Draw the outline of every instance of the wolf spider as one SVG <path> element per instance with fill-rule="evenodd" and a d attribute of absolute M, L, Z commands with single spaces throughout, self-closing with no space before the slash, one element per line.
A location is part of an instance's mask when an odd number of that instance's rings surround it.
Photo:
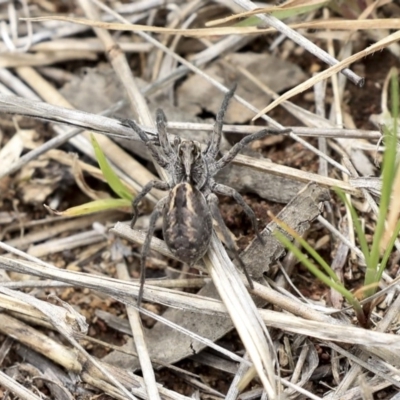
<path fill-rule="evenodd" d="M 142 249 L 141 260 L 140 288 L 138 296 L 138 304 L 141 303 L 145 278 L 145 263 L 158 217 L 163 213 L 163 234 L 165 242 L 172 253 L 181 261 L 191 265 L 203 257 L 207 250 L 212 236 L 212 219 L 214 218 L 219 225 L 227 246 L 233 253 L 244 272 L 251 288 L 255 287 L 236 249 L 235 245 L 219 211 L 217 194 L 232 197 L 243 209 L 249 218 L 259 241 L 265 243 L 258 231 L 258 224 L 254 212 L 239 193 L 231 187 L 215 182 L 213 176 L 233 160 L 238 153 L 249 143 L 262 138 L 271 133 L 284 133 L 290 130 L 264 129 L 245 137 L 220 158 L 216 159 L 219 153 L 223 123 L 223 119 L 229 103 L 234 94 L 235 87 L 226 93 L 216 119 L 211 139 L 203 151 L 199 142 L 175 137 L 172 144 L 168 137 L 166 129 L 167 121 L 164 112 L 159 109 L 156 113 L 156 123 L 158 135 L 157 139 L 149 139 L 146 133 L 132 120 L 126 121 L 146 145 L 156 163 L 167 171 L 169 176 L 169 182 L 153 180 L 146 184 L 142 190 L 132 202 L 133 216 L 130 227 L 133 228 L 137 219 L 139 202 L 154 188 L 165 191 L 169 190 L 169 194 L 160 200 L 156 205 L 151 215 L 148 232 Z"/>

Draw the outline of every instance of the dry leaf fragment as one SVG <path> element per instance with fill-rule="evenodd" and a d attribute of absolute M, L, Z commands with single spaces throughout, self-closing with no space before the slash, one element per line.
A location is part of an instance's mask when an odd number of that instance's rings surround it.
<path fill-rule="evenodd" d="M 234 83 L 238 83 L 237 94 L 249 101 L 260 110 L 268 101 L 268 96 L 254 84 L 250 82 L 235 69 L 236 65 L 247 70 L 264 84 L 276 92 L 295 86 L 307 77 L 297 65 L 279 59 L 270 55 L 248 52 L 229 55 L 229 62 L 218 60 L 205 70 L 208 75 L 230 86 Z M 218 89 L 198 75 L 193 75 L 180 86 L 177 92 L 177 100 L 180 108 L 188 114 L 193 115 L 199 114 L 204 110 L 216 114 L 220 106 L 220 93 Z M 242 105 L 233 101 L 230 105 L 225 116 L 225 123 L 243 123 L 250 120 L 254 116 L 253 112 Z"/>

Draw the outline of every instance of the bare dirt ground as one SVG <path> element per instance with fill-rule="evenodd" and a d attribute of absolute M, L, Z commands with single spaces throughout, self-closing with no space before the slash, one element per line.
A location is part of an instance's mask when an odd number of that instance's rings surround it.
<path fill-rule="evenodd" d="M 399 67 L 400 49 L 397 36 L 387 43 L 400 24 L 400 7 L 396 1 L 297 1 L 256 3 L 273 8 L 265 15 L 275 20 L 274 12 L 289 11 L 291 16 L 283 18 L 284 30 L 292 27 L 310 43 L 340 61 L 365 50 L 350 66 L 354 81 L 339 73 L 297 92 L 253 122 L 252 118 L 276 99 L 330 67 L 317 56 L 274 29 L 267 30 L 271 22 L 245 17 L 205 28 L 209 22 L 245 11 L 246 1 L 66 1 L 28 0 L 1 2 L 0 103 L 0 399 L 188 399 L 400 399 L 400 349 L 397 335 L 400 302 L 397 286 L 399 246 L 396 242 L 372 302 L 365 296 L 365 260 L 346 207 L 332 189 L 339 185 L 356 209 L 370 247 L 378 221 L 373 202 L 380 200 L 380 179 L 384 146 L 380 127 L 389 121 L 382 106 L 390 107 L 387 85 L 389 75 Z M 137 307 L 142 246 L 153 209 L 164 193 L 153 190 L 139 206 L 140 215 L 133 231 L 129 227 L 131 201 L 151 179 L 167 179 L 166 173 L 156 165 L 138 136 L 122 121 L 134 118 L 150 135 L 155 133 L 155 109 L 162 108 L 168 117 L 168 133 L 206 145 L 226 89 L 237 83 L 236 99 L 232 100 L 225 116 L 220 156 L 246 135 L 264 127 L 292 129 L 291 133 L 269 135 L 251 144 L 214 179 L 239 191 L 256 216 L 264 243 L 257 239 L 251 222 L 241 206 L 231 197 L 219 196 L 219 209 L 254 283 L 253 291 L 229 261 L 234 255 L 216 223 L 208 254 L 192 268 L 173 257 L 163 241 L 162 224 L 158 219 L 146 268 L 146 285 L 140 311 Z M 278 228 L 271 215 L 275 215 L 305 239 L 333 269 L 340 282 L 362 302 L 364 321 L 342 294 L 322 282 L 285 249 L 272 233 Z M 92 134 L 125 187 L 126 197 L 110 186 L 94 155 Z M 135 31 L 122 30 L 123 24 L 134 24 Z M 364 177 L 362 190 L 352 179 Z M 362 87 L 356 83 L 361 76 L 366 81 Z M 43 17 L 39 22 L 21 19 Z M 104 26 L 100 21 L 120 24 Z"/>

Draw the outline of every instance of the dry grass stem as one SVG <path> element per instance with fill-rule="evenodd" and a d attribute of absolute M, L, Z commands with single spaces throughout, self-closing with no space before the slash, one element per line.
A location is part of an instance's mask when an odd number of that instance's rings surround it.
<path fill-rule="evenodd" d="M 334 65 L 339 62 L 336 60 L 327 53 L 301 35 L 296 31 L 290 28 L 280 20 L 269 14 L 256 14 L 260 19 L 269 26 L 273 27 L 298 44 L 306 49 L 311 53 L 329 65 Z M 358 85 L 362 86 L 364 82 L 364 79 L 360 77 L 349 69 L 345 68 L 342 72 L 349 80 Z M 249 10 L 254 10 L 256 7 L 252 1 L 248 0 L 235 0 L 236 3 Z"/>
<path fill-rule="evenodd" d="M 5 388 L 18 396 L 19 396 L 20 399 L 25 400 L 40 400 L 41 397 L 36 396 L 22 385 L 6 374 L 4 372 L 0 371 L 0 384 Z"/>
<path fill-rule="evenodd" d="M 242 337 L 245 346 L 254 348 L 254 343 L 264 347 L 264 351 L 257 354 L 258 353 L 250 350 L 250 356 L 257 365 L 257 371 L 267 392 L 274 398 L 276 397 L 276 392 L 275 385 L 273 382 L 274 379 L 272 369 L 272 361 L 271 357 L 267 357 L 262 360 L 262 364 L 260 364 L 261 360 L 259 356 L 265 354 L 265 350 L 269 348 L 269 346 L 265 339 L 265 335 L 259 335 L 255 343 L 252 335 L 243 335 Z M 242 317 L 244 320 L 240 321 L 234 318 L 233 317 L 235 306 L 227 307 L 230 312 L 237 329 L 241 329 L 243 323 L 251 324 L 250 320 L 245 321 L 254 314 L 254 319 L 257 320 L 257 313 L 255 309 L 250 312 L 243 313 Z M 233 298 L 234 292 L 232 294 L 232 288 L 227 284 L 226 275 L 214 275 L 214 282 L 217 288 L 225 286 L 231 294 L 230 296 L 225 296 L 225 302 L 231 302 Z M 222 250 L 221 254 L 227 256 L 220 243 L 214 235 L 211 241 L 210 249 L 219 245 Z M 213 269 L 214 270 L 219 266 L 215 264 L 222 261 L 210 250 L 210 256 L 214 256 Z M 148 122 L 148 114 L 144 113 L 139 120 Z M 245 289 L 240 280 L 237 275 L 237 282 L 241 288 Z M 166 180 L 166 174 L 160 169 L 160 175 Z M 267 371 L 268 379 L 262 370 L 267 367 Z M 140 34 L 149 40 L 151 39 L 148 35 Z M 172 51 L 172 56 L 176 57 L 174 53 Z M 218 281 L 221 277 L 221 282 Z"/>
<path fill-rule="evenodd" d="M 328 78 L 340 71 L 345 67 L 353 63 L 358 60 L 385 48 L 394 43 L 400 40 L 400 32 L 398 31 L 373 44 L 366 49 L 359 52 L 343 60 L 324 71 L 307 80 L 306 82 L 287 92 L 278 99 L 274 101 L 257 114 L 253 119 L 254 120 L 260 117 L 271 110 L 284 101 L 309 88 L 318 82 Z"/>
<path fill-rule="evenodd" d="M 69 22 L 83 25 L 87 27 L 100 28 L 108 30 L 124 31 L 143 32 L 160 33 L 172 35 L 180 35 L 190 37 L 203 37 L 219 35 L 244 35 L 273 33 L 280 29 L 273 27 L 269 28 L 247 27 L 220 27 L 193 29 L 179 29 L 133 24 L 113 23 L 81 18 L 54 15 L 46 17 L 22 18 L 20 20 L 28 20 L 34 22 L 50 21 L 48 20 Z M 353 20 L 323 20 L 310 22 L 284 25 L 286 28 L 297 29 L 333 29 L 349 31 L 355 31 L 365 29 L 399 29 L 400 25 L 400 18 L 393 19 Z M 352 80 L 359 84 L 362 79 L 352 72 Z M 318 56 L 324 52 L 320 49 L 317 52 Z M 325 56 L 327 61 L 332 58 Z M 266 15 L 259 14 L 260 18 Z M 289 37 L 286 33 L 289 32 L 285 30 L 285 35 Z"/>
<path fill-rule="evenodd" d="M 127 313 L 130 325 L 135 342 L 135 346 L 137 351 L 143 373 L 147 396 L 152 399 L 161 399 L 156 385 L 156 381 L 152 364 L 147 348 L 146 342 L 145 342 L 143 329 L 139 311 L 131 307 L 127 307 Z M 117 263 L 117 274 L 120 279 L 129 280 L 129 274 L 127 270 L 126 265 L 122 263 Z"/>
<path fill-rule="evenodd" d="M 357 325 L 358 310 L 351 309 L 348 291 L 358 296 L 366 291 L 363 281 L 368 259 L 363 253 L 349 212 L 330 189 L 340 187 L 356 210 L 371 249 L 383 186 L 381 171 L 386 145 L 382 125 L 392 126 L 390 77 L 398 73 L 400 8 L 395 0 L 334 2 L 322 0 L 288 0 L 262 8 L 250 0 L 180 1 L 143 0 L 132 2 L 89 0 L 70 1 L 22 0 L 18 3 L 0 1 L 1 24 L 0 35 L 0 397 L 69 399 L 104 397 L 116 399 L 251 399 L 397 399 L 400 386 L 400 346 L 396 336 L 400 303 L 398 284 L 400 240 L 396 240 L 375 294 L 360 300 L 360 306 L 371 314 L 368 330 Z M 139 217 L 134 229 L 129 228 L 130 203 L 150 180 L 172 181 L 143 142 L 126 121 L 133 118 L 158 149 L 157 107 L 166 113 L 168 138 L 172 144 L 181 139 L 199 142 L 200 160 L 210 146 L 221 99 L 235 83 L 238 87 L 225 115 L 221 143 L 216 159 L 226 156 L 238 140 L 269 127 L 270 134 L 242 149 L 232 163 L 214 176 L 216 183 L 234 188 L 255 214 L 261 240 L 254 235 L 254 228 L 235 198 L 219 196 L 219 209 L 229 230 L 223 236 L 217 223 L 206 256 L 191 266 L 182 264 L 166 245 L 162 215 L 151 222 L 150 211 L 169 192 L 153 189 L 139 205 Z M 275 215 L 309 244 L 335 272 L 348 297 L 319 282 L 276 237 L 279 227 L 268 215 Z M 147 276 L 141 307 L 137 306 L 141 252 L 149 226 L 155 226 L 146 261 Z M 393 190 L 386 235 L 381 244 L 383 250 L 398 218 L 397 195 Z M 97 162 L 91 139 L 93 134 L 120 183 L 111 182 L 103 161 Z M 224 247 L 237 249 L 253 284 L 232 261 L 234 253 Z M 202 176 L 213 175 L 212 165 L 206 161 Z M 200 184 L 191 170 L 189 185 Z M 198 189 L 207 196 L 206 185 Z M 114 211 L 97 211 L 112 206 Z M 279 135 L 275 130 L 289 127 Z"/>

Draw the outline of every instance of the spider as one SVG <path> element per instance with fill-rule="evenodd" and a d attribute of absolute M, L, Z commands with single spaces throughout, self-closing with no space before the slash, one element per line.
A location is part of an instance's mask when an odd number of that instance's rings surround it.
<path fill-rule="evenodd" d="M 156 139 L 149 139 L 146 133 L 132 120 L 127 120 L 128 125 L 138 134 L 141 140 L 145 143 L 155 162 L 167 171 L 169 176 L 169 182 L 153 180 L 146 184 L 142 190 L 132 202 L 133 216 L 130 227 L 133 228 L 137 220 L 139 203 L 153 188 L 169 191 L 168 195 L 158 201 L 151 215 L 148 232 L 142 249 L 141 260 L 140 288 L 138 296 L 138 305 L 141 303 L 145 278 L 145 263 L 157 220 L 162 213 L 163 219 L 163 234 L 165 242 L 172 253 L 180 260 L 192 266 L 203 257 L 207 250 L 212 236 L 212 218 L 218 223 L 227 247 L 231 250 L 245 274 L 251 289 L 255 287 L 237 251 L 219 210 L 217 194 L 232 197 L 243 209 L 249 218 L 258 239 L 265 244 L 258 230 L 258 223 L 252 208 L 246 203 L 241 195 L 231 187 L 218 183 L 213 179 L 214 175 L 232 161 L 235 157 L 246 145 L 271 133 L 286 133 L 289 129 L 264 129 L 245 137 L 220 158 L 216 159 L 219 153 L 224 116 L 230 101 L 234 94 L 236 86 L 226 93 L 216 119 L 211 139 L 203 151 L 199 142 L 189 140 L 185 140 L 176 136 L 172 142 L 168 137 L 166 128 L 167 120 L 164 113 L 160 108 L 156 113 L 156 123 L 158 135 Z"/>

